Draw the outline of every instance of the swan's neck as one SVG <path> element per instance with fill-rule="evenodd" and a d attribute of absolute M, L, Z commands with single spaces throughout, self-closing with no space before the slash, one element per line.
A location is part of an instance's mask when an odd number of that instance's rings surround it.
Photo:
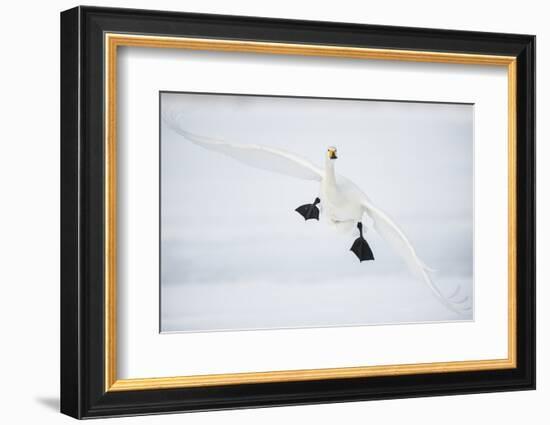
<path fill-rule="evenodd" d="M 335 161 L 328 158 L 326 158 L 325 161 L 325 177 L 326 183 L 332 186 L 336 185 L 335 171 L 335 167 L 334 165 Z"/>

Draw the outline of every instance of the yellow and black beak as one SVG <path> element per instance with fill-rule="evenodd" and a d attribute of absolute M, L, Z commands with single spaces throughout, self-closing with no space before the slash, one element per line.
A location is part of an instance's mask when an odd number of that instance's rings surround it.
<path fill-rule="evenodd" d="M 337 157 L 336 150 L 334 149 L 329 149 L 328 151 L 328 155 L 329 159 L 337 159 Z"/>

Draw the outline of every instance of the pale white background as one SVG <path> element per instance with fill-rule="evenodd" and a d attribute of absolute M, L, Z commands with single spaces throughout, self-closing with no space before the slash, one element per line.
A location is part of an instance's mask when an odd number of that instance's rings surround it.
<path fill-rule="evenodd" d="M 366 232 L 377 260 L 361 264 L 349 249 L 357 234 L 338 235 L 322 220 L 305 222 L 293 209 L 317 195 L 320 185 L 246 167 L 196 146 L 164 125 L 161 146 L 164 152 L 162 164 L 161 306 L 161 328 L 163 332 L 232 329 L 266 329 L 395 323 L 435 322 L 474 319 L 472 310 L 461 316 L 440 303 L 424 284 L 406 276 L 406 265 L 372 232 Z M 438 270 L 436 281 L 442 289 L 461 285 L 464 296 L 473 295 L 473 138 L 474 106 L 470 105 L 312 99 L 168 93 L 162 94 L 163 109 L 175 108 L 182 113 L 182 126 L 206 134 L 219 134 L 227 140 L 275 146 L 302 153 L 322 167 L 327 146 L 337 144 L 340 161 L 335 164 L 339 173 L 350 175 L 380 207 L 384 206 L 408 233 L 424 261 Z M 503 153 L 500 178 L 507 179 L 506 129 L 484 142 L 494 159 L 493 139 Z M 499 223 L 488 214 L 497 236 L 507 237 L 506 206 Z M 383 79 L 367 76 L 363 68 L 360 81 L 374 81 L 380 86 Z M 507 94 L 506 70 L 503 66 L 500 87 Z M 393 74 L 385 70 L 386 82 L 395 87 Z M 502 202 L 506 205 L 508 195 L 502 190 Z M 495 79 L 495 71 L 482 81 Z M 507 262 L 497 259 L 499 269 Z M 359 95 L 351 77 L 354 94 Z M 213 301 L 210 293 L 220 294 Z M 506 258 L 506 243 L 501 254 Z"/>
<path fill-rule="evenodd" d="M 0 83 L 2 112 L 0 170 L 3 197 L 0 226 L 2 263 L 0 281 L 5 289 L 0 310 L 2 339 L 0 360 L 2 423 L 69 423 L 73 420 L 57 414 L 59 337 L 58 333 L 59 223 L 59 113 L 59 43 L 58 12 L 76 4 L 68 1 L 53 1 L 48 3 L 30 2 L 13 3 L 3 9 L 1 32 L 4 41 Z M 550 302 L 550 294 L 545 286 L 550 276 L 549 264 L 543 260 L 550 252 L 547 239 L 550 228 L 542 218 L 539 222 L 538 308 L 539 338 L 538 390 L 534 392 L 491 394 L 300 407 L 131 418 L 110 421 L 131 424 L 136 423 L 243 424 L 315 421 L 319 423 L 384 423 L 461 424 L 467 421 L 509 424 L 521 422 L 547 423 L 548 412 L 545 402 L 550 396 L 550 367 L 545 361 L 550 355 L 547 323 L 550 317 L 543 307 Z M 434 1 L 361 3 L 350 0 L 334 3 L 283 1 L 273 2 L 194 0 L 184 2 L 160 0 L 154 3 L 143 1 L 97 1 L 102 5 L 167 9 L 281 17 L 478 30 L 535 33 L 538 37 L 538 117 L 546 117 L 550 112 L 546 74 L 550 76 L 550 30 L 547 26 L 547 13 L 542 2 L 485 2 L 471 1 L 449 4 Z M 550 171 L 540 166 L 538 174 L 538 216 L 549 216 L 550 201 L 546 184 L 550 179 Z M 549 159 L 550 153 L 544 141 L 548 138 L 549 126 L 540 118 L 538 156 L 540 165 Z"/>

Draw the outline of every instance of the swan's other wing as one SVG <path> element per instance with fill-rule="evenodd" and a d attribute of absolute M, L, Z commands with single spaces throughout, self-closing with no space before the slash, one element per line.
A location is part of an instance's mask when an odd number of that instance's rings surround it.
<path fill-rule="evenodd" d="M 295 154 L 276 148 L 253 144 L 243 144 L 231 143 L 195 134 L 183 129 L 177 116 L 166 114 L 162 117 L 170 128 L 189 141 L 206 149 L 224 154 L 240 162 L 253 167 L 277 173 L 302 179 L 320 181 L 322 177 L 322 170 L 307 160 Z"/>
<path fill-rule="evenodd" d="M 429 273 L 433 271 L 424 264 L 417 255 L 414 248 L 404 233 L 394 221 L 388 217 L 386 213 L 374 206 L 365 195 L 362 203 L 367 213 L 373 221 L 373 226 L 377 232 L 405 262 L 411 272 L 425 283 L 440 302 L 448 308 L 455 312 L 460 314 L 468 311 L 472 308 L 466 305 L 469 298 L 467 296 L 457 300 L 456 298 L 460 290 L 460 286 L 449 296 L 445 296 L 433 281 Z"/>

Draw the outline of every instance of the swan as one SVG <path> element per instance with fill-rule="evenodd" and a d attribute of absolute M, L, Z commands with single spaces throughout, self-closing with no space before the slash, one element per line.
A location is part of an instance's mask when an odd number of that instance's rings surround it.
<path fill-rule="evenodd" d="M 333 146 L 328 147 L 325 155 L 324 168 L 320 168 L 311 162 L 295 154 L 278 148 L 254 144 L 231 143 L 189 132 L 180 123 L 180 115 L 165 113 L 162 118 L 170 128 L 185 139 L 205 149 L 223 154 L 237 161 L 256 168 L 302 179 L 314 181 L 320 184 L 319 196 L 314 199 L 313 203 L 299 206 L 296 210 L 306 221 L 312 219 L 319 220 L 320 209 L 317 205 L 321 204 L 323 214 L 331 227 L 340 232 L 350 232 L 357 228 L 360 234 L 350 249 L 358 258 L 360 262 L 374 260 L 374 256 L 370 247 L 364 236 L 363 217 L 366 216 L 370 218 L 372 228 L 382 237 L 407 265 L 410 272 L 426 284 L 436 298 L 447 308 L 458 314 L 462 314 L 472 309 L 466 305 L 469 296 L 457 299 L 461 291 L 460 284 L 449 296 L 445 296 L 434 282 L 429 274 L 435 271 L 427 266 L 418 256 L 412 244 L 397 224 L 383 211 L 373 204 L 363 191 L 351 181 L 335 172 L 335 164 L 338 157 L 337 148 Z"/>

